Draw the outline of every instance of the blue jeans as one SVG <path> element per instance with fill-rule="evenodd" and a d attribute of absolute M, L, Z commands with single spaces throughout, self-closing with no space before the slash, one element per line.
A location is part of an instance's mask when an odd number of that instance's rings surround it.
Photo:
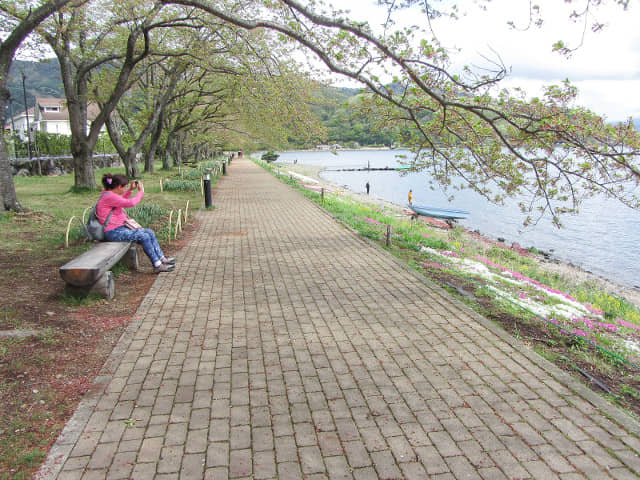
<path fill-rule="evenodd" d="M 144 228 L 135 230 L 123 226 L 104 232 L 105 241 L 116 242 L 134 242 L 140 244 L 146 254 L 154 265 L 163 258 L 164 255 L 159 245 L 154 232 L 152 230 Z"/>

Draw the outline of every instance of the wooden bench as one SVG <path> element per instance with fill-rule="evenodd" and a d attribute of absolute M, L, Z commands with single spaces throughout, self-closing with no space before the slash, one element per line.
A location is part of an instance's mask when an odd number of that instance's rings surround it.
<path fill-rule="evenodd" d="M 131 269 L 137 270 L 139 265 L 138 256 L 138 250 L 132 242 L 99 242 L 90 249 L 60 267 L 60 275 L 66 283 L 66 292 L 76 296 L 85 296 L 90 292 L 96 292 L 108 299 L 112 299 L 115 294 L 115 285 L 114 276 L 110 269 L 121 260 Z"/>

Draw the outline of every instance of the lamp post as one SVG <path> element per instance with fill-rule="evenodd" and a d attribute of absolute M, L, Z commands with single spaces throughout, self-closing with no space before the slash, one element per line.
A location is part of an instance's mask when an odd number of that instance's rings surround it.
<path fill-rule="evenodd" d="M 212 205 L 211 184 L 210 177 L 210 173 L 205 173 L 203 181 L 204 181 L 204 185 L 205 207 L 209 209 Z"/>
<path fill-rule="evenodd" d="M 16 134 L 14 118 L 13 110 L 12 105 L 12 100 L 13 99 L 9 98 L 8 103 L 10 119 L 11 119 L 11 137 L 13 149 L 13 152 L 14 158 L 17 157 L 17 153 Z"/>
<path fill-rule="evenodd" d="M 29 160 L 33 159 L 32 158 L 31 144 L 30 125 L 28 113 L 27 97 L 26 92 L 26 76 L 23 70 L 22 74 L 23 94 L 25 111 L 25 115 L 27 130 L 28 154 Z"/>
<path fill-rule="evenodd" d="M 26 91 L 26 76 L 23 70 L 22 72 L 23 94 L 24 99 L 25 111 L 26 122 L 27 128 L 28 156 L 30 161 L 32 160 L 31 133 L 28 112 L 27 98 Z M 41 175 L 40 163 L 38 159 L 37 166 L 37 175 Z M 34 114 L 35 112 L 35 103 L 34 105 Z"/>

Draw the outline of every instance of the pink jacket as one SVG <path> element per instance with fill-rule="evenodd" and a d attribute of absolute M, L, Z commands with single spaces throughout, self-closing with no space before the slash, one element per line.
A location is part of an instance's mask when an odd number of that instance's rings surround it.
<path fill-rule="evenodd" d="M 104 196 L 97 203 L 96 214 L 100 222 L 104 223 L 112 208 L 114 208 L 108 224 L 105 228 L 105 232 L 122 226 L 127 218 L 124 208 L 129 208 L 134 206 L 139 203 L 145 192 L 139 191 L 134 197 L 130 198 L 131 194 L 131 190 L 127 190 L 122 196 L 110 191 L 103 191 Z"/>

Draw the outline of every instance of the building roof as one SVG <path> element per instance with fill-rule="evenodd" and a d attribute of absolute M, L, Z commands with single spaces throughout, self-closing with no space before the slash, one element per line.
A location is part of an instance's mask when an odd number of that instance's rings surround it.
<path fill-rule="evenodd" d="M 40 120 L 51 121 L 69 121 L 69 113 L 67 107 L 66 99 L 52 98 L 36 98 L 36 104 L 38 107 L 38 116 Z M 57 108 L 60 110 L 55 112 L 45 110 L 46 107 Z"/>
<path fill-rule="evenodd" d="M 30 108 L 25 112 L 26 111 L 21 112 L 13 117 L 14 119 L 18 119 L 26 116 L 27 114 L 31 119 L 34 115 L 34 108 Z"/>

